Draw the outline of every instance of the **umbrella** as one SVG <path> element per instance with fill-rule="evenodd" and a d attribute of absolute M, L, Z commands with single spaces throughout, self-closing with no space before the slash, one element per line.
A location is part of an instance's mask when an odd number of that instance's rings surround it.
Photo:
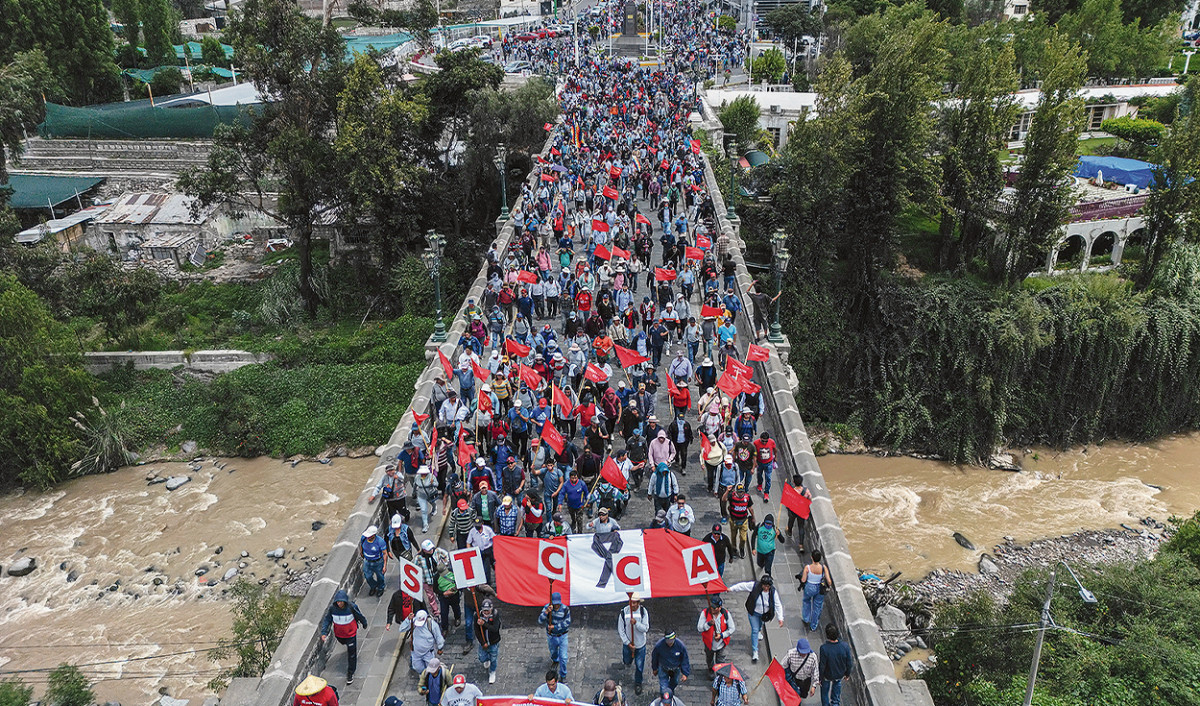
<path fill-rule="evenodd" d="M 554 171 L 564 173 L 568 172 L 567 168 L 561 165 L 557 164 L 553 164 L 550 168 Z"/>
<path fill-rule="evenodd" d="M 714 674 L 720 675 L 736 681 L 745 681 L 739 670 L 731 663 L 722 663 L 720 664 L 714 665 Z"/>

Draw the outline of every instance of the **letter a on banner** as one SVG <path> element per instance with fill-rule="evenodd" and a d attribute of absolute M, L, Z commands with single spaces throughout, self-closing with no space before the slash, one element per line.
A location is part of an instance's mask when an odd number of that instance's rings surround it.
<path fill-rule="evenodd" d="M 481 553 L 478 548 L 468 548 L 450 553 L 450 557 L 455 580 L 456 588 L 461 589 L 480 585 L 486 582 L 486 575 Z"/>
<path fill-rule="evenodd" d="M 425 600 L 422 576 L 422 572 L 419 566 L 401 557 L 397 557 L 400 569 L 400 587 L 403 592 L 415 600 L 421 601 Z"/>
<path fill-rule="evenodd" d="M 645 566 L 641 555 L 632 553 L 617 553 L 612 555 L 612 560 L 615 589 L 620 592 L 643 592 L 647 591 Z"/>
<path fill-rule="evenodd" d="M 684 548 L 682 553 L 689 585 L 695 585 L 719 579 L 720 575 L 717 570 L 714 549 L 711 544 L 705 543 L 700 545 Z"/>
<path fill-rule="evenodd" d="M 567 566 L 567 550 L 565 546 L 542 540 L 539 542 L 537 570 L 539 574 L 554 581 L 566 581 L 568 577 Z"/>

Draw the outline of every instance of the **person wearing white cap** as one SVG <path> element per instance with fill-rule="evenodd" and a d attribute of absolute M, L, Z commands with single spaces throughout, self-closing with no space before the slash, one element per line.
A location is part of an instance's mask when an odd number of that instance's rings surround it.
<path fill-rule="evenodd" d="M 627 666 L 633 663 L 635 695 L 642 694 L 647 636 L 650 628 L 648 613 L 642 605 L 641 596 L 636 592 L 630 595 L 629 604 L 623 608 L 618 619 L 618 634 L 622 642 L 622 663 Z"/>
<path fill-rule="evenodd" d="M 292 706 L 338 706 L 339 702 L 336 691 L 323 679 L 310 673 L 296 688 Z"/>
<path fill-rule="evenodd" d="M 420 511 L 422 523 L 422 534 L 428 533 L 430 515 L 435 511 L 438 492 L 437 479 L 432 472 L 429 465 L 421 465 L 418 470 L 414 484 L 416 497 Z"/>
<path fill-rule="evenodd" d="M 384 595 L 386 569 L 388 553 L 386 540 L 378 536 L 378 527 L 372 524 L 362 534 L 360 541 L 359 550 L 363 563 L 363 575 L 370 588 L 369 596 L 380 596 Z"/>
<path fill-rule="evenodd" d="M 445 641 L 440 627 L 436 621 L 430 619 L 426 610 L 419 610 L 416 614 L 408 618 L 398 626 L 398 631 L 402 633 L 412 628 L 411 665 L 413 672 L 419 675 L 436 655 L 440 655 L 445 645 Z"/>

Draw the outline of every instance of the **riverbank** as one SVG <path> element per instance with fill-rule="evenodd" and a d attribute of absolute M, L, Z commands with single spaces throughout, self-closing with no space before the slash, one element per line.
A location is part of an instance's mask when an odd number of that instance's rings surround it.
<path fill-rule="evenodd" d="M 287 461 L 273 458 L 190 458 L 185 462 L 148 462 L 111 473 L 72 480 L 45 492 L 19 491 L 0 496 L 0 515 L 6 520 L 0 541 L 0 562 L 6 569 L 20 557 L 35 557 L 38 566 L 29 576 L 0 578 L 0 667 L 4 670 L 44 670 L 65 661 L 80 665 L 94 682 L 98 702 L 118 701 L 128 706 L 153 703 L 161 687 L 176 697 L 204 700 L 207 682 L 220 670 L 207 656 L 218 640 L 230 637 L 229 585 L 240 578 L 290 588 L 302 594 L 305 582 L 322 564 L 377 461 L 373 454 L 364 458 L 332 457 L 328 463 Z M 40 691 L 46 674 L 34 671 L 21 676 Z"/>

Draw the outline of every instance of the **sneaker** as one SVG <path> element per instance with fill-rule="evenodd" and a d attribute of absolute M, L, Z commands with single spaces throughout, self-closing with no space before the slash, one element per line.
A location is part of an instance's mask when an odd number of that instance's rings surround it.
<path fill-rule="evenodd" d="M 763 490 L 763 486 L 760 484 L 756 486 L 756 490 L 761 493 Z"/>
<path fill-rule="evenodd" d="M 469 654 L 473 646 L 472 644 L 468 643 L 462 650 L 461 654 L 465 656 L 465 655 Z"/>
<path fill-rule="evenodd" d="M 764 494 L 763 499 L 764 499 L 764 503 L 770 503 L 770 498 L 769 494 Z"/>
<path fill-rule="evenodd" d="M 428 533 L 428 527 L 426 526 L 421 529 L 423 534 Z"/>
<path fill-rule="evenodd" d="M 643 691 L 643 685 L 639 683 L 640 684 L 635 684 L 635 688 L 634 690 L 636 695 L 641 695 Z"/>
<path fill-rule="evenodd" d="M 488 683 L 490 684 L 494 684 L 496 680 L 496 670 L 495 672 L 494 670 L 489 672 Z"/>
<path fill-rule="evenodd" d="M 754 650 L 752 654 L 752 663 L 757 663 L 759 660 L 759 654 L 757 650 Z"/>
<path fill-rule="evenodd" d="M 347 676 L 346 681 L 347 686 L 353 684 L 354 680 L 354 674 L 350 672 Z"/>
<path fill-rule="evenodd" d="M 722 517 L 720 521 L 722 525 L 723 524 L 727 524 L 728 522 L 728 518 L 726 517 Z"/>

